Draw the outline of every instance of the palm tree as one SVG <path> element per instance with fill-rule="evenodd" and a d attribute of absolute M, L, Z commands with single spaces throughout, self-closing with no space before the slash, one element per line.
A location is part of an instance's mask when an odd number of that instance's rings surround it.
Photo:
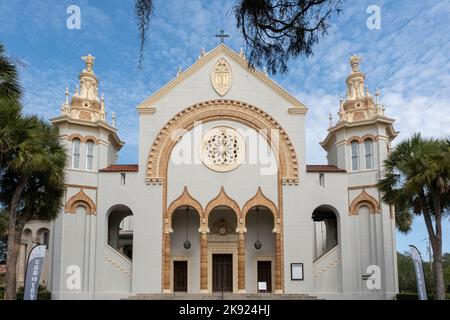
<path fill-rule="evenodd" d="M 20 98 L 22 91 L 21 85 L 19 85 L 17 68 L 16 67 L 9 58 L 5 56 L 4 51 L 5 53 L 4 46 L 0 43 L 0 98 L 16 99 Z"/>
<path fill-rule="evenodd" d="M 15 124 L 18 129 L 14 136 L 13 146 L 6 152 L 0 182 L 0 204 L 7 208 L 9 217 L 7 254 L 6 263 L 7 270 L 5 280 L 5 299 L 16 299 L 16 268 L 22 233 L 25 223 L 34 218 L 46 220 L 55 218 L 60 209 L 64 187 L 64 169 L 66 161 L 65 151 L 59 141 L 58 129 L 34 116 L 21 116 Z"/>
<path fill-rule="evenodd" d="M 397 227 L 401 232 L 408 233 L 411 229 L 411 225 L 414 215 L 422 215 L 428 232 L 432 248 L 434 264 L 433 265 L 437 300 L 445 299 L 445 289 L 442 265 L 442 220 L 448 212 L 450 207 L 450 169 L 449 162 L 450 144 L 448 139 L 423 139 L 420 134 L 414 134 L 413 137 L 398 144 L 385 162 L 386 173 L 384 178 L 380 180 L 379 187 L 383 194 L 382 200 L 391 205 L 395 206 Z"/>

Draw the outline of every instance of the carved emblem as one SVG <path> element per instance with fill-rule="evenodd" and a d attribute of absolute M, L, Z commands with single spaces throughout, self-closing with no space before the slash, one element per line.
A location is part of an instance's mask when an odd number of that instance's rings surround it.
<path fill-rule="evenodd" d="M 230 66 L 227 61 L 223 57 L 217 61 L 212 70 L 211 75 L 211 81 L 213 86 L 215 90 L 219 95 L 224 96 L 228 92 L 231 87 L 231 70 Z"/>

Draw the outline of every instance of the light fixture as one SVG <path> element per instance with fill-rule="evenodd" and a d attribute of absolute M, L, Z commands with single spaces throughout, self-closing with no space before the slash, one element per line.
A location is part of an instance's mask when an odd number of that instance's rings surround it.
<path fill-rule="evenodd" d="M 185 249 L 189 249 L 191 247 L 191 243 L 188 238 L 189 226 L 189 206 L 186 206 L 186 239 L 183 245 Z"/>
<path fill-rule="evenodd" d="M 259 240 L 259 206 L 256 207 L 257 221 L 257 239 L 254 245 L 254 246 L 257 250 L 261 249 L 262 245 L 262 244 Z"/>

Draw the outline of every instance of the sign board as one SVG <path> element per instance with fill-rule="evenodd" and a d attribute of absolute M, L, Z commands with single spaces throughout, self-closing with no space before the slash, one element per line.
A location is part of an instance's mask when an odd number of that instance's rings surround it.
<path fill-rule="evenodd" d="M 258 290 L 261 291 L 267 291 L 267 283 L 265 282 L 258 282 Z"/>
<path fill-rule="evenodd" d="M 36 300 L 38 291 L 39 284 L 39 280 L 41 273 L 45 256 L 46 250 L 46 245 L 38 245 L 32 249 L 29 255 L 27 263 L 26 274 L 24 289 L 24 300 Z"/>
<path fill-rule="evenodd" d="M 303 265 L 303 263 L 291 263 L 291 280 L 304 280 Z"/>

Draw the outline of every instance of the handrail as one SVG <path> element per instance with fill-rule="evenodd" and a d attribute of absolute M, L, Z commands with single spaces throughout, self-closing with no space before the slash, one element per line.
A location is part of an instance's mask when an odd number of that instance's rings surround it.
<path fill-rule="evenodd" d="M 113 252 L 120 257 L 126 262 L 131 265 L 132 264 L 132 260 L 129 259 L 129 258 L 119 251 L 110 246 L 111 245 L 106 244 L 106 246 L 109 250 Z"/>
<path fill-rule="evenodd" d="M 323 260 L 330 255 L 336 251 L 339 246 L 340 249 L 340 244 L 338 244 L 332 248 L 317 258 L 313 262 L 313 264 L 315 264 Z"/>

